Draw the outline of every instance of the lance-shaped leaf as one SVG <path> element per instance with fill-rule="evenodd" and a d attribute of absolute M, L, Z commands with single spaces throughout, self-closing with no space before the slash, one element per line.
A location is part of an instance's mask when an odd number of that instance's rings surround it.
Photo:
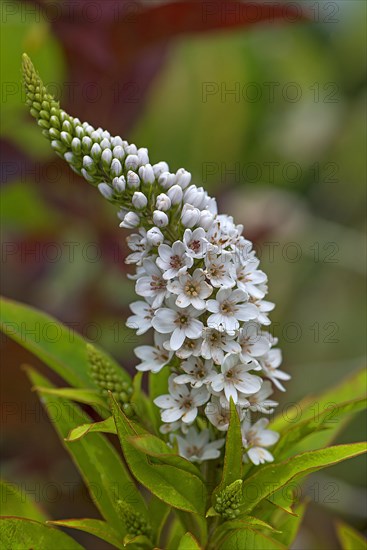
<path fill-rule="evenodd" d="M 98 432 L 105 433 L 109 433 L 116 434 L 116 428 L 114 420 L 112 416 L 100 422 L 88 423 L 83 424 L 72 429 L 65 440 L 69 442 L 75 441 L 85 436 L 89 433 Z"/>
<path fill-rule="evenodd" d="M 289 514 L 278 510 L 273 514 L 272 521 L 278 531 L 271 536 L 283 544 L 288 548 L 291 546 L 295 539 L 303 519 L 306 508 L 306 503 L 301 503 L 294 507 L 294 515 Z"/>
<path fill-rule="evenodd" d="M 28 519 L 13 517 L 5 517 L 0 519 L 0 547 L 6 550 L 23 550 L 27 549 L 48 550 L 52 549 L 83 550 L 83 547 L 70 537 L 61 531 L 57 529 L 41 523 Z"/>
<path fill-rule="evenodd" d="M 105 416 L 108 409 L 107 403 L 102 399 L 97 390 L 88 390 L 76 388 L 49 388 L 35 387 L 34 390 L 41 394 L 53 395 L 64 398 L 91 406 L 98 411 L 101 416 Z"/>
<path fill-rule="evenodd" d="M 191 462 L 177 454 L 162 440 L 151 434 L 141 434 L 143 435 L 133 436 L 128 438 L 129 441 L 135 448 L 144 453 L 153 459 L 157 459 L 157 462 L 169 464 L 189 473 L 197 476 L 202 479 L 201 471 Z"/>
<path fill-rule="evenodd" d="M 201 550 L 202 547 L 199 544 L 195 537 L 189 532 L 187 532 L 181 539 L 179 543 L 178 550 Z"/>
<path fill-rule="evenodd" d="M 124 548 L 120 534 L 109 524 L 101 520 L 86 518 L 82 518 L 80 519 L 69 519 L 52 521 L 46 522 L 49 524 L 83 531 L 93 535 L 105 541 L 119 549 L 123 550 Z"/>
<path fill-rule="evenodd" d="M 90 419 L 80 408 L 64 399 L 54 396 L 43 394 L 42 401 L 56 430 L 61 438 L 65 447 L 71 456 L 87 486 L 93 501 L 106 521 L 110 523 L 119 533 L 125 534 L 117 502 L 120 497 L 132 504 L 142 513 L 146 512 L 145 504 L 131 477 L 114 448 L 104 436 L 98 433 L 91 433 L 88 438 L 83 438 L 71 443 L 64 441 L 67 436 L 72 429 L 84 423 Z M 52 387 L 48 380 L 29 367 L 27 373 L 33 383 L 45 387 Z"/>
<path fill-rule="evenodd" d="M 347 377 L 335 386 L 317 395 L 307 397 L 303 399 L 297 404 L 292 403 L 289 407 L 287 405 L 283 406 L 283 410 L 279 413 L 271 423 L 269 427 L 270 428 L 280 432 L 286 431 L 290 426 L 322 414 L 324 411 L 329 410 L 334 406 L 336 411 L 339 403 L 343 403 L 365 397 L 365 389 L 367 385 L 367 373 L 366 369 L 360 369 Z"/>
<path fill-rule="evenodd" d="M 302 477 L 312 472 L 362 454 L 366 452 L 367 447 L 365 442 L 344 445 L 340 445 L 314 451 L 302 453 L 280 463 L 267 465 L 243 482 L 242 491 L 243 496 L 242 505 L 242 512 L 249 513 L 262 500 L 272 494 L 292 480 Z"/>
<path fill-rule="evenodd" d="M 291 426 L 288 430 L 284 431 L 273 451 L 274 456 L 278 459 L 281 458 L 286 458 L 298 450 L 297 444 L 310 435 L 323 430 L 334 429 L 345 415 L 357 412 L 365 409 L 367 405 L 367 400 L 364 398 L 335 405 L 331 405 L 318 415 L 310 418 Z M 325 437 L 329 437 L 327 433 Z"/>
<path fill-rule="evenodd" d="M 228 520 L 224 522 L 218 526 L 213 535 L 212 540 L 212 544 L 215 544 L 218 548 L 221 544 L 223 538 L 238 530 L 250 528 L 265 530 L 270 532 L 277 532 L 271 525 L 255 517 L 251 516 L 247 516 L 243 519 Z"/>
<path fill-rule="evenodd" d="M 89 373 L 90 366 L 88 360 L 85 340 L 72 329 L 64 325 L 52 317 L 29 306 L 10 300 L 1 298 L 0 326 L 3 333 L 31 352 L 71 385 L 80 388 L 96 388 L 95 384 Z M 131 382 L 129 375 L 108 356 L 99 349 L 100 353 L 107 357 L 110 362 L 115 364 L 127 382 Z"/>
<path fill-rule="evenodd" d="M 221 550 L 245 549 L 258 550 L 287 550 L 285 546 L 279 542 L 251 528 L 243 528 L 232 531 L 222 540 L 220 546 Z"/>
<path fill-rule="evenodd" d="M 343 550 L 366 550 L 367 546 L 367 539 L 360 533 L 350 526 L 342 522 L 338 522 L 336 527 L 337 533 L 341 546 Z"/>
<path fill-rule="evenodd" d="M 124 414 L 111 394 L 110 399 L 110 405 L 115 421 L 118 434 L 125 459 L 132 473 L 137 480 L 156 496 L 168 504 L 179 509 L 203 515 L 206 501 L 206 492 L 205 487 L 198 477 L 186 472 L 185 473 L 177 467 L 166 464 L 152 464 L 146 454 L 136 449 L 129 440 L 129 437 L 139 435 L 138 431 L 134 425 Z"/>
<path fill-rule="evenodd" d="M 20 491 L 16 484 L 0 480 L 0 491 L 1 515 L 6 516 L 18 516 L 39 521 L 43 521 L 47 519 L 47 516 L 41 511 L 33 500 L 31 496 L 24 492 L 23 487 Z"/>

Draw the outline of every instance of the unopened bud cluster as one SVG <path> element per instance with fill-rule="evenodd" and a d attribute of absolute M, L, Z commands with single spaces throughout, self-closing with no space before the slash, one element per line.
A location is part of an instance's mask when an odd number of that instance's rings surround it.
<path fill-rule="evenodd" d="M 228 519 L 235 519 L 240 513 L 239 507 L 242 501 L 242 480 L 240 479 L 234 482 L 228 486 L 217 495 L 215 499 L 215 503 L 214 507 L 215 511 L 219 513 L 223 518 Z"/>
<path fill-rule="evenodd" d="M 148 538 L 150 538 L 152 534 L 152 529 L 150 525 L 141 513 L 135 511 L 133 507 L 124 501 L 119 499 L 117 502 L 123 523 L 125 524 L 126 530 L 128 534 L 134 537 L 141 535 L 145 536 Z"/>
<path fill-rule="evenodd" d="M 154 329 L 154 345 L 136 347 L 135 352 L 140 361 L 137 370 L 155 374 L 164 368 L 170 371 L 167 393 L 156 398 L 154 402 L 161 410 L 162 432 L 177 440 L 180 454 L 190 460 L 199 462 L 219 457 L 225 439 L 220 436 L 229 429 L 230 399 L 234 400 L 241 422 L 244 459 L 256 464 L 273 461 L 273 457 L 267 449 L 277 441 L 278 433 L 268 429 L 267 417 L 278 404 L 271 397 L 274 386 L 284 392 L 283 382 L 291 377 L 280 369 L 282 352 L 274 347 L 278 341 L 263 328 L 271 324 L 268 315 L 275 305 L 265 299 L 268 290 L 266 274 L 259 269 L 259 262 L 251 242 L 242 236 L 243 227 L 234 223 L 232 217 L 218 214 L 216 202 L 205 190 L 191 183 L 191 174 L 182 168 L 172 173 L 166 162 L 150 163 L 147 149 L 138 147 L 66 114 L 48 94 L 29 60 L 24 58 L 25 84 L 30 107 L 55 151 L 67 161 L 72 169 L 98 188 L 102 195 L 117 206 L 122 228 L 137 229 L 127 240 L 131 253 L 125 262 L 135 265 L 136 292 L 142 299 L 130 305 L 133 315 L 128 318 L 127 326 L 136 330 L 138 335 Z M 120 391 L 119 381 L 112 378 L 106 382 L 117 393 L 124 396 L 124 387 Z"/>
<path fill-rule="evenodd" d="M 117 368 L 91 344 L 87 344 L 88 361 L 90 365 L 90 373 L 96 384 L 100 388 L 100 393 L 103 397 L 107 398 L 110 391 L 116 400 L 121 404 L 124 411 L 130 417 L 133 413 L 133 409 L 130 401 L 133 391 L 132 386 L 122 378 L 121 374 Z"/>

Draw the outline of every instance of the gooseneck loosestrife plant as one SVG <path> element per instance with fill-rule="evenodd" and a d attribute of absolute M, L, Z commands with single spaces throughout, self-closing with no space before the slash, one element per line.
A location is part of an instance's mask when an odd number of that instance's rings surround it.
<path fill-rule="evenodd" d="M 126 324 L 139 335 L 152 331 L 151 345 L 139 345 L 134 351 L 139 361 L 133 379 L 104 352 L 79 338 L 71 343 L 62 338 L 61 344 L 38 343 L 13 328 L 18 318 L 46 324 L 50 317 L 10 301 L 3 301 L 2 330 L 37 355 L 69 383 L 69 387 L 57 388 L 32 368 L 26 368 L 48 411 L 56 402 L 62 414 L 53 421 L 83 477 L 104 520 L 88 519 L 59 520 L 51 523 L 92 533 L 118 548 L 217 549 L 288 548 L 293 541 L 306 505 L 295 498 L 295 481 L 310 472 L 364 452 L 364 443 L 328 447 L 336 430 L 331 418 L 330 401 L 337 404 L 337 417 L 360 410 L 365 404 L 363 395 L 356 395 L 355 388 L 362 383 L 362 371 L 321 397 L 302 401 L 292 413 L 273 415 L 278 403 L 272 399 L 273 387 L 284 392 L 289 375 L 281 370 L 281 353 L 276 340 L 266 329 L 274 304 L 266 300 L 267 280 L 250 241 L 242 235 L 243 227 L 235 224 L 231 216 L 218 213 L 215 199 L 191 182 L 191 174 L 182 168 L 172 173 L 166 162 L 150 163 L 148 151 L 67 114 L 47 91 L 27 55 L 23 56 L 23 73 L 28 106 L 54 151 L 68 163 L 71 169 L 97 188 L 104 198 L 116 205 L 121 227 L 132 230 L 126 240 L 131 251 L 125 262 L 135 266 L 133 278 L 138 299 L 129 306 L 132 312 Z M 6 517 L 0 525 L 5 542 L 10 533 L 30 543 L 42 535 L 56 548 L 81 548 L 70 536 L 45 523 Z M 102 419 L 95 423 L 71 400 L 92 406 Z M 105 433 L 118 435 L 122 455 L 116 453 Z M 148 378 L 148 395 L 142 388 L 143 372 Z"/>

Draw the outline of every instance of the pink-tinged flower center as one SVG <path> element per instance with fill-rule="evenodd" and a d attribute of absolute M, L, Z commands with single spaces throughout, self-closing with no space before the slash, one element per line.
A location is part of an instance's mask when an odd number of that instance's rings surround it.
<path fill-rule="evenodd" d="M 199 240 L 195 240 L 190 242 L 189 248 L 195 252 L 196 253 L 200 251 L 200 247 L 201 245 Z"/>
<path fill-rule="evenodd" d="M 168 354 L 165 350 L 161 349 L 156 349 L 153 353 L 156 361 L 167 362 L 169 358 Z"/>
<path fill-rule="evenodd" d="M 181 408 L 186 409 L 188 411 L 190 411 L 191 410 L 193 405 L 192 399 L 193 398 L 189 397 L 185 399 L 181 405 Z"/>
<path fill-rule="evenodd" d="M 209 273 L 211 277 L 215 278 L 222 277 L 225 273 L 224 265 L 223 264 L 221 265 L 212 265 L 209 269 Z"/>
<path fill-rule="evenodd" d="M 179 269 L 181 266 L 182 268 L 182 258 L 178 255 L 174 255 L 170 257 L 170 267 L 174 269 Z"/>
<path fill-rule="evenodd" d="M 161 278 L 155 275 L 152 275 L 150 285 L 151 289 L 157 291 L 165 290 L 166 288 L 166 281 L 165 281 Z"/>
<path fill-rule="evenodd" d="M 194 445 L 187 447 L 186 452 L 187 455 L 191 457 L 194 456 L 201 457 L 202 455 L 203 450 L 200 448 Z"/>

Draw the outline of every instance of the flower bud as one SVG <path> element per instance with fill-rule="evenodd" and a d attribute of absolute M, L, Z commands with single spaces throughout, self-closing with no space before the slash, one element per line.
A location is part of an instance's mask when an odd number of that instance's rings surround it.
<path fill-rule="evenodd" d="M 126 181 L 123 175 L 119 177 L 117 177 L 113 178 L 112 185 L 114 189 L 115 189 L 117 193 L 122 193 L 125 191 L 126 187 Z"/>
<path fill-rule="evenodd" d="M 138 150 L 135 144 L 128 144 L 125 148 L 126 154 L 129 155 L 137 155 Z"/>
<path fill-rule="evenodd" d="M 92 144 L 93 143 L 90 137 L 88 136 L 84 136 L 82 139 L 82 151 L 85 153 L 87 153 L 91 150 Z"/>
<path fill-rule="evenodd" d="M 71 146 L 72 152 L 76 154 L 80 155 L 81 151 L 81 142 L 79 138 L 75 137 L 72 139 Z"/>
<path fill-rule="evenodd" d="M 181 218 L 182 224 L 186 227 L 190 228 L 196 226 L 200 219 L 200 210 L 196 208 L 189 204 L 185 204 L 182 211 Z"/>
<path fill-rule="evenodd" d="M 74 154 L 71 152 L 69 151 L 64 154 L 64 156 L 65 160 L 70 164 L 72 165 L 76 163 L 76 158 Z"/>
<path fill-rule="evenodd" d="M 175 174 L 172 174 L 168 172 L 162 172 L 158 179 L 159 184 L 165 189 L 169 189 L 172 185 L 174 185 L 176 178 Z"/>
<path fill-rule="evenodd" d="M 179 185 L 183 189 L 185 189 L 189 184 L 191 180 L 191 173 L 182 168 L 180 168 L 176 173 L 175 183 Z"/>
<path fill-rule="evenodd" d="M 123 170 L 120 161 L 117 159 L 115 157 L 112 161 L 111 165 L 110 170 L 111 177 L 118 177 L 121 175 Z"/>
<path fill-rule="evenodd" d="M 158 210 L 165 211 L 169 210 L 169 209 L 171 206 L 171 201 L 169 197 L 166 194 L 162 193 L 157 197 L 156 202 L 156 207 Z"/>
<path fill-rule="evenodd" d="M 81 168 L 81 174 L 87 181 L 91 183 L 95 183 L 95 177 L 87 172 L 84 168 Z"/>
<path fill-rule="evenodd" d="M 121 137 L 120 136 L 116 136 L 111 138 L 111 145 L 114 147 L 123 147 L 123 141 Z"/>
<path fill-rule="evenodd" d="M 108 200 L 110 200 L 113 196 L 113 191 L 109 185 L 107 183 L 103 182 L 103 183 L 98 184 L 98 189 L 102 195 L 102 196 Z"/>
<path fill-rule="evenodd" d="M 102 150 L 99 144 L 98 143 L 94 143 L 90 150 L 90 156 L 97 162 L 100 160 L 102 152 Z"/>
<path fill-rule="evenodd" d="M 207 210 L 202 210 L 200 214 L 200 219 L 198 225 L 204 229 L 206 231 L 210 229 L 213 223 L 214 219 L 214 217 L 212 213 Z"/>
<path fill-rule="evenodd" d="M 206 201 L 207 195 L 203 188 L 198 188 L 194 185 L 192 185 L 185 191 L 184 196 L 184 201 L 198 208 L 204 207 Z"/>
<path fill-rule="evenodd" d="M 102 165 L 104 169 L 109 169 L 112 161 L 112 152 L 110 149 L 106 148 L 105 148 L 102 153 L 101 157 Z"/>
<path fill-rule="evenodd" d="M 142 209 L 146 207 L 148 202 L 147 197 L 141 192 L 135 192 L 132 198 L 132 202 L 133 206 L 137 209 Z"/>
<path fill-rule="evenodd" d="M 63 130 L 60 134 L 60 138 L 63 143 L 68 146 L 72 145 L 71 144 L 72 138 L 70 134 L 64 131 Z"/>
<path fill-rule="evenodd" d="M 106 149 L 110 149 L 111 148 L 111 144 L 109 140 L 110 139 L 104 138 L 100 141 L 100 145 L 102 150 Z"/>
<path fill-rule="evenodd" d="M 140 167 L 139 170 L 139 175 L 143 182 L 147 184 L 153 184 L 155 180 L 154 172 L 152 167 L 149 163 L 145 165 Z"/>
<path fill-rule="evenodd" d="M 169 221 L 168 215 L 159 210 L 155 210 L 153 213 L 153 221 L 156 226 L 160 227 L 164 227 L 168 225 Z"/>
<path fill-rule="evenodd" d="M 156 178 L 160 178 L 158 177 L 164 172 L 169 172 L 169 167 L 167 163 L 163 161 L 160 162 L 155 164 L 154 164 L 152 168 L 153 168 L 154 174 Z"/>
<path fill-rule="evenodd" d="M 139 188 L 140 184 L 140 179 L 138 175 L 134 172 L 130 170 L 127 174 L 127 186 L 130 188 L 136 189 Z"/>
<path fill-rule="evenodd" d="M 164 237 L 162 233 L 159 228 L 155 227 L 154 227 L 149 230 L 148 230 L 146 235 L 147 241 L 150 245 L 154 246 L 158 246 L 164 242 Z"/>
<path fill-rule="evenodd" d="M 139 148 L 137 152 L 137 153 L 139 160 L 139 164 L 141 165 L 145 165 L 149 164 L 148 148 Z"/>
<path fill-rule="evenodd" d="M 126 159 L 125 162 L 125 166 L 127 170 L 131 170 L 129 169 L 135 170 L 138 168 L 139 164 L 139 158 L 137 155 L 133 155 L 129 154 Z"/>
<path fill-rule="evenodd" d="M 168 188 L 167 194 L 170 199 L 172 204 L 177 204 L 181 203 L 183 197 L 183 193 L 182 189 L 178 184 L 174 185 L 169 189 Z"/>
<path fill-rule="evenodd" d="M 129 229 L 137 227 L 140 223 L 140 217 L 136 213 L 129 211 L 125 216 L 123 220 L 120 224 L 120 227 L 128 228 Z"/>
<path fill-rule="evenodd" d="M 90 156 L 86 155 L 83 158 L 83 168 L 89 172 L 89 173 L 93 173 L 96 171 L 96 167 L 94 162 L 92 158 Z"/>
<path fill-rule="evenodd" d="M 125 158 L 125 152 L 122 146 L 118 145 L 114 147 L 112 153 L 113 153 L 113 157 L 121 161 Z"/>

